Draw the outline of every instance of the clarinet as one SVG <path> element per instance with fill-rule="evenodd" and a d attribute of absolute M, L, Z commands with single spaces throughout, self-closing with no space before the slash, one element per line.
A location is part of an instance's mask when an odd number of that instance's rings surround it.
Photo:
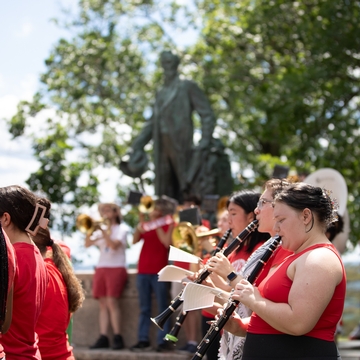
<path fill-rule="evenodd" d="M 230 297 L 222 315 L 215 321 L 211 325 L 207 333 L 197 347 L 197 351 L 194 355 L 191 360 L 201 360 L 212 343 L 218 334 L 223 328 L 235 310 L 239 303 L 239 301 L 231 299 Z M 272 243 L 269 246 L 250 274 L 247 279 L 252 285 L 256 280 L 264 266 L 279 245 L 281 240 L 281 236 L 275 236 Z"/>
<path fill-rule="evenodd" d="M 171 301 L 171 303 L 168 308 L 164 310 L 161 314 L 154 318 L 151 318 L 151 320 L 159 329 L 163 330 L 163 326 L 166 321 L 176 310 L 182 303 L 183 301 L 181 298 L 183 290 Z M 251 233 L 258 227 L 258 220 L 253 220 L 229 245 L 226 249 L 222 250 L 223 253 L 226 257 L 240 246 L 241 243 L 246 240 Z M 205 267 L 203 270 L 195 280 L 194 283 L 200 284 L 212 273 Z M 229 230 L 225 235 L 229 236 L 230 232 Z"/>
<path fill-rule="evenodd" d="M 178 340 L 177 336 L 187 316 L 188 312 L 184 311 L 183 311 L 176 317 L 176 321 L 173 327 L 168 334 L 165 335 L 164 339 L 165 341 L 169 341 L 175 344 Z M 221 251 L 231 233 L 231 229 L 228 229 L 220 240 L 218 244 L 214 250 L 213 250 L 211 255 L 213 256 L 220 251 Z"/>

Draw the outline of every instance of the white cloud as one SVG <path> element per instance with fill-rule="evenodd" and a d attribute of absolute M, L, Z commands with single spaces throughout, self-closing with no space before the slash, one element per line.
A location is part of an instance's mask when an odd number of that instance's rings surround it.
<path fill-rule="evenodd" d="M 0 89 L 3 88 L 5 88 L 5 83 L 6 85 L 3 74 L 0 73 Z"/>
<path fill-rule="evenodd" d="M 9 118 L 14 115 L 15 115 L 17 106 L 20 100 L 24 100 L 31 101 L 37 89 L 38 85 L 38 79 L 36 75 L 32 73 L 28 73 L 22 80 L 19 85 L 19 90 L 17 95 L 13 95 L 10 90 L 6 95 L 0 97 L 0 118 Z M 0 89 L 6 89 L 6 88 L 11 80 L 7 77 L 0 73 Z"/>
<path fill-rule="evenodd" d="M 32 23 L 27 21 L 26 21 L 22 23 L 19 30 L 16 32 L 16 36 L 18 37 L 25 38 L 29 36 L 33 31 L 34 28 Z"/>
<path fill-rule="evenodd" d="M 23 186 L 26 186 L 25 182 L 29 176 L 31 172 L 35 171 L 39 166 L 37 162 L 33 157 L 30 142 L 24 138 L 12 139 L 7 129 L 5 121 L 0 121 L 0 131 L 1 135 L 0 150 L 0 187 L 16 184 Z M 0 108 L 2 108 L 1 103 Z"/>
<path fill-rule="evenodd" d="M 38 77 L 37 75 L 32 73 L 28 73 L 20 83 L 21 97 L 22 100 L 31 100 L 36 91 L 38 87 Z"/>
<path fill-rule="evenodd" d="M 13 95 L 5 95 L 7 96 L 0 97 L 0 119 L 5 118 L 9 118 L 15 115 L 18 102 L 19 102 L 19 98 Z"/>
<path fill-rule="evenodd" d="M 4 119 L 9 119 L 16 113 L 17 105 L 20 100 L 19 98 L 13 95 L 6 95 L 0 98 L 0 132 L 1 136 L 0 149 L 0 186 L 6 186 L 16 184 L 23 186 L 26 186 L 25 182 L 28 178 L 30 174 L 38 169 L 39 164 L 33 156 L 33 152 L 31 146 L 31 142 L 29 136 L 23 136 L 12 140 L 12 135 L 8 132 L 8 127 Z"/>

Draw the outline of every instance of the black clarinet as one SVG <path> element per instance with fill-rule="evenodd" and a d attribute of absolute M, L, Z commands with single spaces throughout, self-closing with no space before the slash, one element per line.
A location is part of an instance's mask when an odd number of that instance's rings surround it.
<path fill-rule="evenodd" d="M 154 318 L 151 318 L 151 320 L 159 329 L 163 330 L 163 326 L 167 320 L 176 310 L 183 302 L 181 298 L 183 291 L 183 289 L 171 302 L 168 308 L 164 310 L 161 314 Z M 258 220 L 254 220 L 232 241 L 226 249 L 222 250 L 223 254 L 227 257 L 231 253 L 239 247 L 242 242 L 246 240 L 251 233 L 258 227 Z M 212 273 L 205 266 L 203 270 L 194 282 L 200 284 Z M 231 235 L 229 230 L 229 232 L 227 236 Z"/>
<path fill-rule="evenodd" d="M 181 311 L 179 315 L 176 318 L 175 324 L 168 334 L 165 335 L 164 340 L 167 341 L 171 342 L 175 344 L 178 340 L 177 336 L 187 316 L 188 312 L 184 311 Z M 228 229 L 220 240 L 218 244 L 214 250 L 213 250 L 211 255 L 213 256 L 220 251 L 221 251 L 231 233 L 231 229 Z"/>
<path fill-rule="evenodd" d="M 220 317 L 215 321 L 211 325 L 207 333 L 197 347 L 198 349 L 192 358 L 192 360 L 201 360 L 204 356 L 214 340 L 223 328 L 237 307 L 240 301 L 234 300 L 230 297 L 230 298 L 224 311 Z M 252 271 L 249 275 L 247 279 L 252 285 L 256 280 L 264 266 L 272 255 L 276 249 L 279 245 L 281 240 L 281 236 L 275 236 L 272 242 L 261 258 L 259 260 Z"/>

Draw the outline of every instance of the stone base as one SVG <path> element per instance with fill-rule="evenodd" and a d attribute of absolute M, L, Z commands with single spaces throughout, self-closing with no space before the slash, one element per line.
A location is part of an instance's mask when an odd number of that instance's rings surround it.
<path fill-rule="evenodd" d="M 192 355 L 188 355 L 178 354 L 173 351 L 161 353 L 153 351 L 143 352 L 133 352 L 129 350 L 116 350 L 98 349 L 90 350 L 87 348 L 80 348 L 74 347 L 73 352 L 76 360 L 119 360 L 123 359 L 126 360 L 187 360 L 191 359 Z"/>
<path fill-rule="evenodd" d="M 75 312 L 73 320 L 73 331 L 72 344 L 75 348 L 80 347 L 88 348 L 96 341 L 99 336 L 99 306 L 98 301 L 92 298 L 92 286 L 93 271 L 86 272 L 77 272 L 76 275 L 81 281 L 86 293 L 86 298 L 81 309 Z M 124 341 L 125 347 L 128 348 L 138 343 L 138 329 L 139 309 L 138 294 L 136 286 L 136 277 L 137 271 L 132 269 L 128 269 L 128 281 L 120 300 L 121 318 L 121 331 Z M 156 346 L 156 337 L 158 329 L 155 324 L 151 324 L 149 338 L 151 346 Z M 180 347 L 186 344 L 184 330 L 181 330 L 178 335 L 179 340 L 175 346 Z M 155 317 L 160 314 L 158 313 L 155 296 L 153 296 L 152 307 L 152 316 Z M 177 314 L 173 314 L 169 320 L 173 326 Z M 111 343 L 113 337 L 110 328 L 108 334 Z M 169 306 L 171 300 L 169 293 Z M 201 339 L 200 333 L 199 338 Z"/>

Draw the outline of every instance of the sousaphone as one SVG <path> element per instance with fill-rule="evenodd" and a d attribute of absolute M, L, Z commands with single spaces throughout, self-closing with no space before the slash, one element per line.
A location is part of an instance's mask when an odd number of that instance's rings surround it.
<path fill-rule="evenodd" d="M 312 173 L 305 178 L 304 182 L 309 184 L 323 188 L 332 192 L 332 197 L 336 198 L 339 205 L 338 213 L 342 218 L 344 224 L 343 227 L 343 231 L 337 235 L 332 242 L 337 249 L 341 253 L 346 250 L 346 243 L 348 239 L 350 231 L 350 223 L 347 208 L 348 190 L 346 182 L 344 178 L 341 173 L 334 169 L 330 168 L 322 168 Z"/>

